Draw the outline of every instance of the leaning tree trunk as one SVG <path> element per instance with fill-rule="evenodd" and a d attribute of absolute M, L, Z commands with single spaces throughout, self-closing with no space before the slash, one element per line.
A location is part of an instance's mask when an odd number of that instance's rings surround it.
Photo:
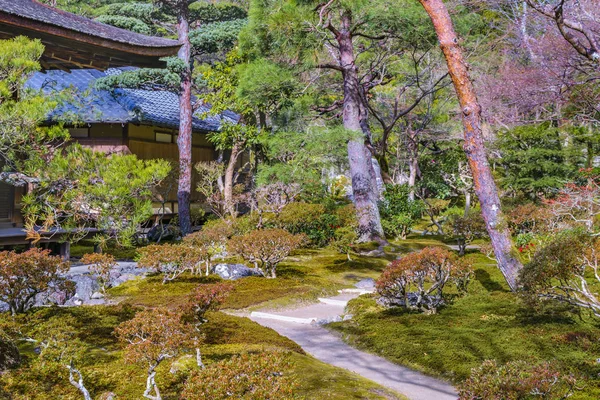
<path fill-rule="evenodd" d="M 358 74 L 355 61 L 351 29 L 351 15 L 348 11 L 342 15 L 340 30 L 334 33 L 339 46 L 340 58 L 340 65 L 342 69 L 344 93 L 343 110 L 343 126 L 347 129 L 352 131 L 361 132 L 361 139 L 355 139 L 348 142 L 348 152 L 354 201 L 357 212 L 359 241 L 385 241 L 377 202 L 378 198 L 376 178 L 371 159 L 372 155 L 362 138 L 360 103 L 360 92 Z"/>
<path fill-rule="evenodd" d="M 178 201 L 178 213 L 181 232 L 185 235 L 191 232 L 190 197 L 191 192 L 192 162 L 192 119 L 193 113 L 192 109 L 191 96 L 192 81 L 190 61 L 191 55 L 191 44 L 189 38 L 189 13 L 187 5 L 183 5 L 178 14 L 177 31 L 179 40 L 182 44 L 178 54 L 179 59 L 183 61 L 186 66 L 185 70 L 181 75 L 181 87 L 179 96 L 180 116 L 179 133 L 177 141 L 179 153 L 179 164 L 180 170 L 177 195 Z"/>
<path fill-rule="evenodd" d="M 496 186 L 491 173 L 483 140 L 481 126 L 481 109 L 471 80 L 468 74 L 468 69 L 448 12 L 442 0 L 419 0 L 433 22 L 458 98 L 462 111 L 465 138 L 464 147 L 467 156 L 474 181 L 474 190 L 480 202 L 482 212 L 499 267 L 512 291 L 517 289 L 518 274 L 522 267 L 520 261 L 515 257 L 509 232 L 500 206 L 500 202 Z"/>

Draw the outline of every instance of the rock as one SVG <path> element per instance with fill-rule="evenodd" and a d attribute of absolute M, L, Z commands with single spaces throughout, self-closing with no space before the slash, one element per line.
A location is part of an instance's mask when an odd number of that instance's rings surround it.
<path fill-rule="evenodd" d="M 354 286 L 359 289 L 365 289 L 367 290 L 376 288 L 375 287 L 375 280 L 371 278 L 365 278 L 367 279 L 363 279 L 355 284 Z"/>
<path fill-rule="evenodd" d="M 91 297 L 91 299 L 103 299 L 105 295 L 100 292 L 94 292 Z"/>
<path fill-rule="evenodd" d="M 146 236 L 150 242 L 158 242 L 158 240 L 164 241 L 167 240 L 172 240 L 177 238 L 180 236 L 180 232 L 179 228 L 173 225 L 156 225 L 149 230 Z"/>
<path fill-rule="evenodd" d="M 85 274 L 81 275 L 75 275 L 70 277 L 69 279 L 76 283 L 75 297 L 76 297 L 84 301 L 91 299 L 93 294 L 99 290 L 99 286 L 96 277 L 89 274 Z"/>
<path fill-rule="evenodd" d="M 0 373 L 8 370 L 13 369 L 19 366 L 21 362 L 21 358 L 19 352 L 17 348 L 11 341 L 1 338 L 0 339 Z"/>
<path fill-rule="evenodd" d="M 248 267 L 242 264 L 217 264 L 213 269 L 214 273 L 218 274 L 222 278 L 228 280 L 236 280 L 244 277 L 255 276 L 264 276 L 262 272 L 258 269 Z"/>
<path fill-rule="evenodd" d="M 383 257 L 385 256 L 385 252 L 381 249 L 375 249 L 365 253 L 362 253 L 363 256 L 370 257 Z"/>

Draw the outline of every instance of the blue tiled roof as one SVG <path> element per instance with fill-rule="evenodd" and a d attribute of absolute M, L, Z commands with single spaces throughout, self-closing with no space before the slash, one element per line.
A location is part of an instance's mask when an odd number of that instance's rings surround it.
<path fill-rule="evenodd" d="M 179 125 L 179 102 L 177 94 L 168 91 L 131 89 L 99 90 L 94 89 L 94 81 L 102 76 L 118 74 L 128 68 L 108 69 L 104 72 L 91 69 L 81 69 L 68 72 L 57 70 L 50 70 L 35 73 L 27 82 L 27 86 L 37 90 L 41 89 L 47 92 L 55 90 L 74 89 L 75 99 L 60 105 L 50 116 L 51 120 L 67 119 L 72 120 L 74 115 L 80 122 L 93 123 L 137 123 L 178 129 Z M 236 114 L 231 112 L 226 112 L 221 115 L 210 116 L 202 120 L 201 116 L 209 110 L 209 106 L 203 105 L 196 111 L 193 121 L 193 131 L 219 131 L 223 119 L 235 122 L 238 118 Z"/>

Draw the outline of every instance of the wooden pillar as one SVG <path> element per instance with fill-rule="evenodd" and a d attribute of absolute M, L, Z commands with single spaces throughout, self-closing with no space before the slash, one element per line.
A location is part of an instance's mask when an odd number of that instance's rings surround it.
<path fill-rule="evenodd" d="M 60 243 L 60 255 L 63 259 L 65 261 L 69 261 L 70 257 L 70 242 L 67 241 L 67 242 Z"/>

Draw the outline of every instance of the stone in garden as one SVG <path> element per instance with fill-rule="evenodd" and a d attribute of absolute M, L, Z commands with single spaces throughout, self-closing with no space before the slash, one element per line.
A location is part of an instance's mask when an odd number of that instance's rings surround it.
<path fill-rule="evenodd" d="M 363 289 L 367 290 L 374 289 L 375 287 L 375 280 L 371 278 L 365 278 L 367 279 L 363 279 L 355 284 L 355 287 L 359 289 Z"/>
<path fill-rule="evenodd" d="M 236 280 L 240 278 L 252 276 L 263 276 L 263 273 L 258 269 L 248 267 L 242 264 L 223 264 L 218 264 L 214 267 L 213 271 L 223 279 L 230 280 Z"/>
<path fill-rule="evenodd" d="M 104 295 L 100 292 L 94 292 L 91 297 L 91 299 L 103 299 L 104 297 Z"/>

